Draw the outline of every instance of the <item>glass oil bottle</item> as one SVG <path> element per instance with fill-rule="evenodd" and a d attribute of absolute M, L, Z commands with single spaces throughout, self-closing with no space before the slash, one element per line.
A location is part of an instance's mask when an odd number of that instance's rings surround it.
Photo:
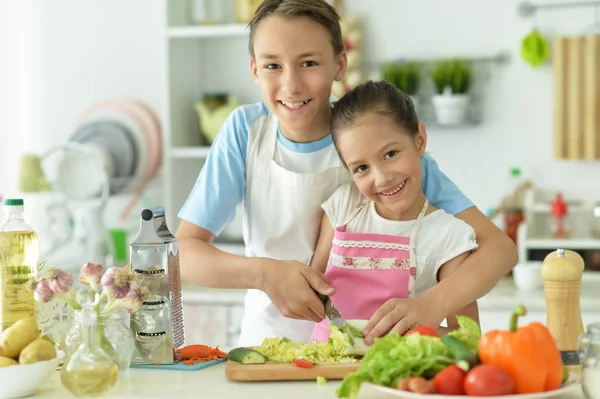
<path fill-rule="evenodd" d="M 28 283 L 36 276 L 39 253 L 39 242 L 35 230 L 24 221 L 24 203 L 22 199 L 5 199 L 4 208 L 7 218 L 0 228 L 0 331 L 5 330 L 20 319 L 27 318 L 35 315 L 35 303 L 33 293 L 28 287 Z"/>
<path fill-rule="evenodd" d="M 80 325 L 82 342 L 78 349 L 68 358 L 60 373 L 62 384 L 77 397 L 99 396 L 109 391 L 116 383 L 119 371 L 118 366 L 114 361 L 98 344 L 97 312 L 93 308 L 94 304 L 94 293 L 88 288 L 84 288 L 77 292 L 77 299 L 82 309 L 77 313 L 78 321 Z"/>

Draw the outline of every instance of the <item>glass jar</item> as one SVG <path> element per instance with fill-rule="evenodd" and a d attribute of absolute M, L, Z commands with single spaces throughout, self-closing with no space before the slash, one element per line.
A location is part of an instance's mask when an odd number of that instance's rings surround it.
<path fill-rule="evenodd" d="M 600 323 L 594 323 L 587 326 L 587 331 L 581 337 L 580 352 L 582 367 L 581 376 L 582 374 L 582 387 L 584 394 L 587 399 L 596 399 L 600 398 Z"/>
<path fill-rule="evenodd" d="M 98 341 L 100 345 L 104 350 L 115 362 L 118 366 L 121 375 L 128 369 L 132 359 L 135 342 L 134 337 L 130 328 L 130 315 L 122 309 L 120 309 L 106 316 L 100 316 L 98 320 Z M 73 322 L 71 327 L 64 338 L 62 348 L 68 358 L 79 346 L 81 342 L 80 328 L 77 322 Z"/>
<path fill-rule="evenodd" d="M 235 0 L 235 18 L 238 23 L 249 23 L 253 17 L 258 7 L 264 0 Z"/>

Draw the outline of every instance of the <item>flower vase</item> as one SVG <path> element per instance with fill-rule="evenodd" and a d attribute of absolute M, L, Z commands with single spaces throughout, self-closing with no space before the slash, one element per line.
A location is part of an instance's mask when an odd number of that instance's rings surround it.
<path fill-rule="evenodd" d="M 118 309 L 105 316 L 100 312 L 98 318 L 97 330 L 98 334 L 98 343 L 104 350 L 115 362 L 118 365 L 119 371 L 122 375 L 128 368 L 132 358 L 135 342 L 129 323 L 130 319 L 129 314 L 122 309 Z M 61 344 L 61 346 L 68 359 L 81 344 L 80 327 L 75 317 L 71 317 L 71 325 Z"/>

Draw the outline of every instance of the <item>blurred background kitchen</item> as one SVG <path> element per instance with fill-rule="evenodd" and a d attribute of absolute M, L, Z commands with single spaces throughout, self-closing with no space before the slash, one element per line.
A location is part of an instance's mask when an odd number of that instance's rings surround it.
<path fill-rule="evenodd" d="M 127 264 L 130 244 L 139 227 L 139 212 L 147 206 L 164 206 L 171 232 L 179 225 L 176 215 L 190 191 L 221 123 L 235 106 L 261 100 L 249 73 L 247 24 L 260 0 L 51 0 L 0 0 L 0 197 L 24 197 L 27 219 L 40 235 L 41 257 L 75 271 L 86 261 Z M 583 325 L 600 320 L 600 153 L 600 1 L 455 0 L 450 2 L 438 0 L 331 0 L 342 15 L 343 33 L 349 52 L 349 71 L 343 83 L 332 88 L 335 96 L 367 79 L 387 79 L 412 95 L 429 135 L 428 149 L 443 170 L 477 205 L 519 244 L 520 266 L 480 303 L 483 329 L 501 327 L 516 302 L 527 302 L 531 319 L 545 320 L 545 307 L 539 272 L 540 261 L 557 247 L 577 250 L 586 260 L 582 298 Z M 235 343 L 244 292 L 187 287 L 184 296 L 187 335 L 192 343 L 220 344 L 224 335 Z M 217 239 L 220 248 L 243 255 L 240 216 Z"/>

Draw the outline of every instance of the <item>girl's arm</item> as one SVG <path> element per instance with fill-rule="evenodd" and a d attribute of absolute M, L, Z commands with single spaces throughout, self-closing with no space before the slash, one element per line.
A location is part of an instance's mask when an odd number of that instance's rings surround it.
<path fill-rule="evenodd" d="M 332 247 L 332 242 L 334 235 L 334 231 L 328 216 L 324 211 L 320 228 L 320 233 L 312 260 L 310 266 L 314 268 L 322 273 L 326 270 L 330 252 Z"/>

